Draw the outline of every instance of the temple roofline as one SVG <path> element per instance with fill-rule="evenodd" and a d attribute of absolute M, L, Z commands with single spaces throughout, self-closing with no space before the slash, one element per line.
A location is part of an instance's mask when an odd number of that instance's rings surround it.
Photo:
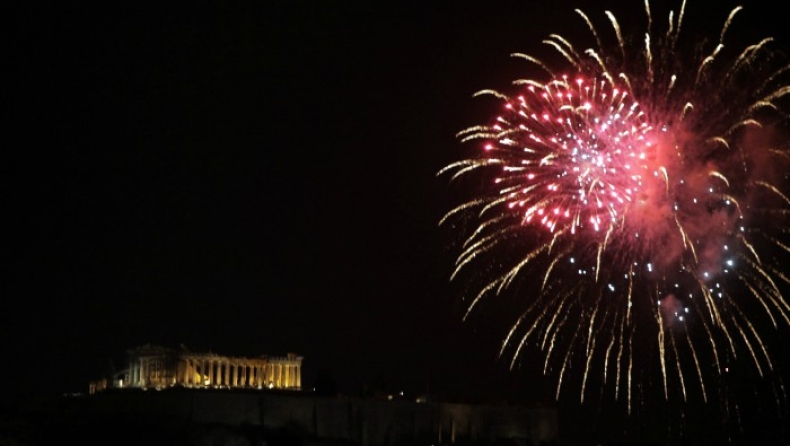
<path fill-rule="evenodd" d="M 127 350 L 127 367 L 113 374 L 111 378 L 90 383 L 90 394 L 109 388 L 153 388 L 160 389 L 178 386 L 192 388 L 236 388 L 301 390 L 301 366 L 303 357 L 290 352 L 285 356 L 273 356 L 263 355 L 254 358 L 226 356 L 211 352 L 192 352 L 182 344 L 180 349 L 173 349 L 149 343 Z"/>

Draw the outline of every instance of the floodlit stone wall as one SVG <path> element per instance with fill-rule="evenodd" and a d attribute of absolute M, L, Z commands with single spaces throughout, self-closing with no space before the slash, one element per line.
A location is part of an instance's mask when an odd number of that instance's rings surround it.
<path fill-rule="evenodd" d="M 367 446 L 383 446 L 395 444 L 449 444 L 469 442 L 493 442 L 507 439 L 528 441 L 534 444 L 556 441 L 558 437 L 558 417 L 556 409 L 547 407 L 533 407 L 437 403 L 417 403 L 400 400 L 392 401 L 369 399 L 320 397 L 307 393 L 286 394 L 274 392 L 255 393 L 232 391 L 149 391 L 143 392 L 104 392 L 95 396 L 103 412 L 108 413 L 123 411 L 161 418 L 200 423 L 234 425 L 251 425 L 273 430 L 286 429 L 313 438 L 344 440 Z"/>

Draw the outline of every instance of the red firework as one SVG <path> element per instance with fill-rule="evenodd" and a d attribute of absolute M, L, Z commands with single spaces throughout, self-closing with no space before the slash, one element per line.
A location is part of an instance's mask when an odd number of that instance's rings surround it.
<path fill-rule="evenodd" d="M 475 294 L 469 300 L 467 315 L 488 296 L 515 290 L 524 296 L 500 351 L 512 353 L 513 363 L 529 349 L 542 352 L 544 373 L 557 376 L 557 398 L 569 370 L 579 370 L 582 402 L 590 378 L 611 386 L 616 400 L 625 394 L 629 410 L 636 373 L 658 371 L 667 399 L 676 387 L 685 400 L 690 382 L 696 382 L 703 398 L 708 400 L 707 380 L 725 372 L 725 357 L 745 356 L 761 376 L 774 366 L 766 338 L 771 328 L 790 325 L 790 306 L 781 291 L 790 281 L 782 270 L 781 260 L 790 250 L 783 226 L 790 211 L 785 174 L 790 157 L 778 124 L 784 120 L 779 103 L 790 91 L 783 78 L 788 66 L 777 65 L 768 38 L 733 54 L 724 50 L 726 32 L 740 7 L 731 12 L 713 48 L 696 48 L 685 61 L 678 45 L 683 9 L 659 42 L 651 39 L 651 11 L 646 3 L 647 31 L 641 45 L 627 45 L 614 14 L 606 13 L 618 39 L 613 52 L 607 51 L 589 17 L 579 11 L 597 45 L 581 51 L 554 33 L 545 42 L 558 51 L 564 64 L 560 74 L 535 57 L 517 54 L 547 74 L 543 78 L 517 81 L 516 94 L 508 95 L 488 89 L 481 92 L 503 100 L 503 112 L 489 123 L 459 132 L 460 141 L 480 143 L 477 155 L 445 166 L 438 174 L 453 173 L 452 179 L 476 175 L 492 181 L 447 214 L 441 223 L 458 218 L 471 225 L 458 255 L 453 280 L 468 275 Z M 626 47 L 640 48 L 636 54 L 628 54 Z"/>

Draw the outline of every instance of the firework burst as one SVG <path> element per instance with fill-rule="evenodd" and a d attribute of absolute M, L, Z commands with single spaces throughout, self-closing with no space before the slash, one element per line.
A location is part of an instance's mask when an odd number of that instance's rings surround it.
<path fill-rule="evenodd" d="M 780 263 L 789 251 L 785 224 L 790 206 L 787 190 L 788 149 L 783 140 L 785 116 L 779 107 L 790 87 L 782 82 L 788 69 L 771 49 L 771 38 L 732 51 L 726 33 L 741 8 L 731 11 L 716 39 L 684 51 L 680 37 L 685 1 L 676 17 L 670 12 L 669 27 L 654 38 L 650 5 L 645 1 L 646 27 L 632 42 L 624 36 L 614 15 L 607 11 L 608 25 L 600 31 L 583 11 L 575 10 L 596 45 L 581 49 L 555 33 L 545 40 L 559 61 L 553 65 L 526 54 L 513 55 L 528 62 L 540 76 L 516 81 L 511 95 L 488 89 L 476 94 L 493 96 L 502 102 L 501 114 L 487 123 L 459 132 L 459 140 L 475 144 L 475 155 L 444 167 L 438 175 L 483 180 L 483 189 L 445 215 L 440 224 L 452 221 L 465 231 L 451 280 L 468 279 L 474 291 L 467 296 L 468 314 L 489 298 L 511 292 L 521 301 L 500 351 L 515 363 L 529 350 L 542 351 L 544 374 L 555 376 L 557 399 L 569 374 L 577 375 L 581 402 L 593 384 L 626 401 L 631 411 L 632 389 L 640 377 L 655 373 L 668 400 L 677 388 L 684 401 L 692 388 L 707 401 L 712 391 L 707 381 L 726 372 L 730 360 L 746 361 L 763 377 L 775 367 L 766 338 L 790 326 L 790 307 L 781 290 L 790 283 Z M 612 46 L 606 46 L 604 36 L 612 33 Z"/>

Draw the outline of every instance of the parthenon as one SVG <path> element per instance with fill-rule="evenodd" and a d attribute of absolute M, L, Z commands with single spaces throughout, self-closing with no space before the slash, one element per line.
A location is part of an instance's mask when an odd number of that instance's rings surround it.
<path fill-rule="evenodd" d="M 177 386 L 191 388 L 236 388 L 259 389 L 268 388 L 300 390 L 301 386 L 301 365 L 303 357 L 290 353 L 283 357 L 262 356 L 253 358 L 223 356 L 213 353 L 192 352 L 185 348 L 177 350 L 155 345 L 147 344 L 127 351 L 128 363 L 126 368 L 114 374 L 110 381 L 104 380 L 90 383 L 90 394 L 110 387 L 123 388 L 160 389 Z"/>

